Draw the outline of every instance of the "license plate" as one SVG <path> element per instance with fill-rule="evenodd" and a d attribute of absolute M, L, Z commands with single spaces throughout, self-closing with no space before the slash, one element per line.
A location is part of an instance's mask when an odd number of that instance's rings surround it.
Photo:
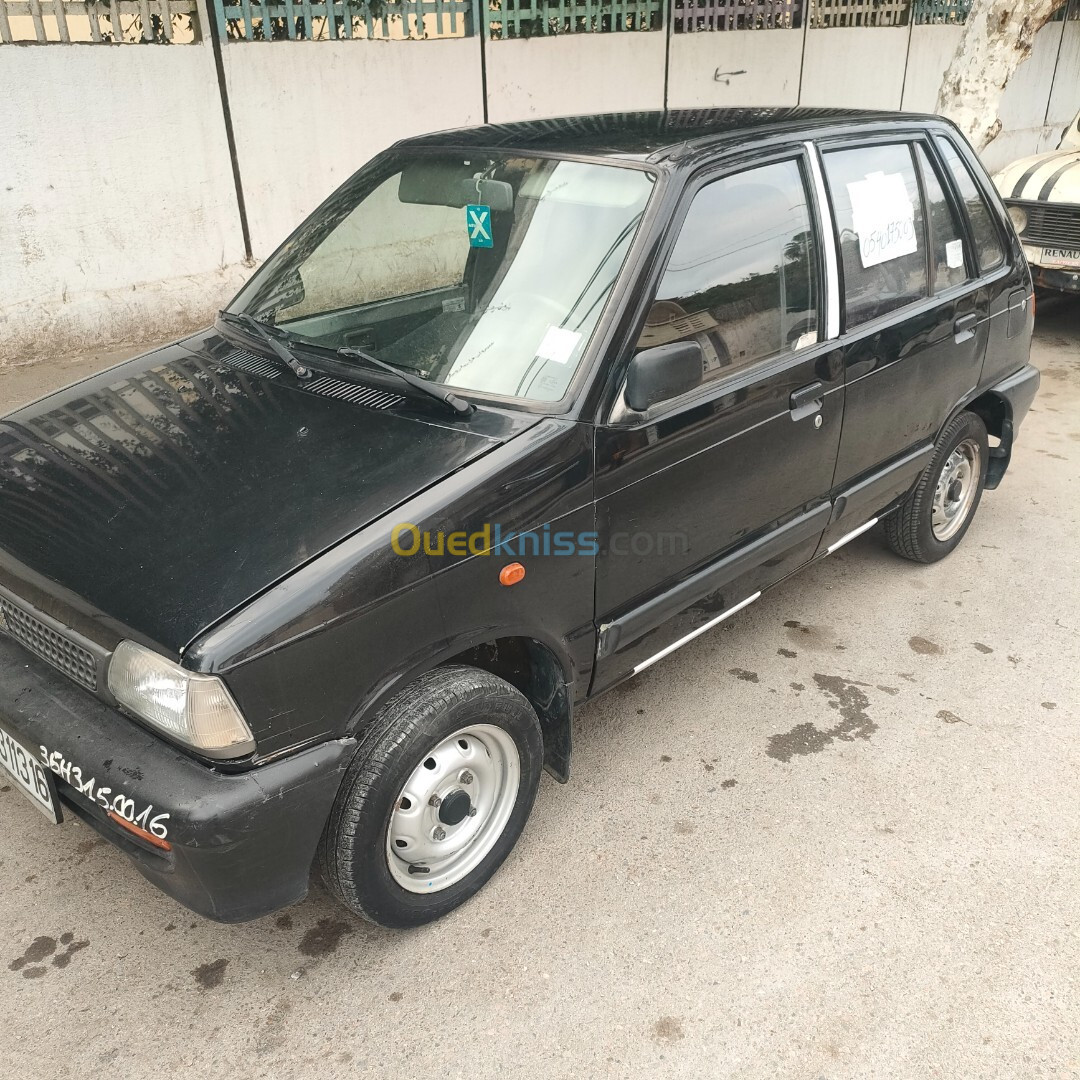
<path fill-rule="evenodd" d="M 1080 249 L 1069 249 L 1043 248 L 1040 263 L 1045 266 L 1056 266 L 1069 267 L 1080 266 Z"/>
<path fill-rule="evenodd" d="M 54 780 L 39 762 L 34 754 L 0 725 L 0 766 L 8 773 L 31 802 L 54 823 L 59 823 L 62 819 Z"/>

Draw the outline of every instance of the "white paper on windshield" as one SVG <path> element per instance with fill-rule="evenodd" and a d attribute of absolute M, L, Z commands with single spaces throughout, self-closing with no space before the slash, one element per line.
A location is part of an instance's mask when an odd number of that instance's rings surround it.
<path fill-rule="evenodd" d="M 847 183 L 852 210 L 854 228 L 859 240 L 861 264 L 865 268 L 917 252 L 917 238 L 914 225 L 914 208 L 901 175 L 878 172 L 867 175 L 864 180 Z"/>
<path fill-rule="evenodd" d="M 945 247 L 946 259 L 948 268 L 962 268 L 964 264 L 963 247 L 963 243 L 961 239 L 957 239 L 952 241 L 947 242 Z"/>
<path fill-rule="evenodd" d="M 548 329 L 537 349 L 536 355 L 542 359 L 561 364 L 567 363 L 581 337 L 580 333 L 552 325 Z"/>

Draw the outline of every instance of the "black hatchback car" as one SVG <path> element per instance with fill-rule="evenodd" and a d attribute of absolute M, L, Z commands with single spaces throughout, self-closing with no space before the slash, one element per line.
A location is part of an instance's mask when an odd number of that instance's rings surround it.
<path fill-rule="evenodd" d="M 21 409 L 0 422 L 0 763 L 51 822 L 73 812 L 123 850 L 148 879 L 191 909 L 224 922 L 258 917 L 305 896 L 313 866 L 350 910 L 389 927 L 420 924 L 455 908 L 492 876 L 523 830 L 543 768 L 567 781 L 574 709 L 752 603 L 765 589 L 881 522 L 886 540 L 900 556 L 931 563 L 960 543 L 985 489 L 1000 483 L 1039 376 L 1027 362 L 1033 317 L 1031 275 L 997 193 L 956 128 L 932 116 L 793 110 L 578 117 L 453 131 L 401 142 L 359 170 L 281 246 L 208 330 L 115 367 Z"/>

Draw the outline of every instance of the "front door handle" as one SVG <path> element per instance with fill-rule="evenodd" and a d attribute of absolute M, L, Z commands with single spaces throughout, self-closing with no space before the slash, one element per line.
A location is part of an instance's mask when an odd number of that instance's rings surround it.
<path fill-rule="evenodd" d="M 954 323 L 954 339 L 958 343 L 968 340 L 974 336 L 975 330 L 979 322 L 979 316 L 975 313 L 970 313 L 956 319 Z"/>
<path fill-rule="evenodd" d="M 820 382 L 816 382 L 791 392 L 789 400 L 789 407 L 792 415 L 792 419 L 797 420 L 814 414 L 820 411 L 825 392 L 824 385 Z"/>

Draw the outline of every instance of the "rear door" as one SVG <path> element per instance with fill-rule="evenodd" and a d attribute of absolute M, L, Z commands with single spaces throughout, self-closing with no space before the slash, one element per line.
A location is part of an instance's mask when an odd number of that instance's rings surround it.
<path fill-rule="evenodd" d="M 833 546 L 910 486 L 930 458 L 936 435 L 952 410 L 978 386 L 988 331 L 988 291 L 978 282 L 978 264 L 955 194 L 930 139 L 918 136 L 904 138 L 893 135 L 821 145 L 822 161 L 836 229 L 843 300 L 841 349 L 846 377 L 845 413 L 835 480 L 837 505 L 822 546 Z"/>
<path fill-rule="evenodd" d="M 989 331 L 981 382 L 983 386 L 1019 369 L 1028 362 L 1033 319 L 1031 279 L 1015 236 L 1002 232 L 1001 212 L 991 210 L 988 195 L 998 202 L 993 186 L 969 148 L 963 147 L 950 136 L 936 135 L 934 145 L 965 210 L 969 231 L 982 285 L 988 296 Z"/>
<path fill-rule="evenodd" d="M 684 213 L 650 293 L 634 349 L 695 339 L 704 353 L 703 385 L 683 397 L 658 404 L 645 416 L 628 413 L 620 399 L 596 433 L 597 526 L 601 550 L 597 562 L 596 601 L 600 635 L 594 692 L 644 667 L 812 557 L 829 516 L 828 497 L 839 443 L 843 401 L 842 369 L 828 341 L 823 250 L 815 210 L 818 200 L 812 157 L 801 144 L 768 161 L 700 179 L 684 200 Z"/>

